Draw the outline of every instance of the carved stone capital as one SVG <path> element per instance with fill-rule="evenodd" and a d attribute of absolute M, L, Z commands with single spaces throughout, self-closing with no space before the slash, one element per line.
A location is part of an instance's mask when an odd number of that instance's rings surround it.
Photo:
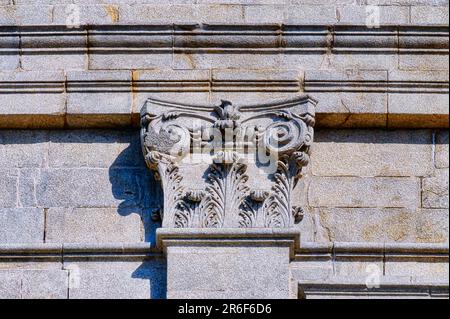
<path fill-rule="evenodd" d="M 156 172 L 157 179 L 161 181 L 164 194 L 162 215 L 163 227 L 172 228 L 288 228 L 301 221 L 304 209 L 293 205 L 292 192 L 301 176 L 302 168 L 309 164 L 309 150 L 313 141 L 316 101 L 307 96 L 300 96 L 294 99 L 261 105 L 241 106 L 225 101 L 215 106 L 203 106 L 161 101 L 149 98 L 141 111 L 141 139 L 143 151 L 148 167 Z"/>

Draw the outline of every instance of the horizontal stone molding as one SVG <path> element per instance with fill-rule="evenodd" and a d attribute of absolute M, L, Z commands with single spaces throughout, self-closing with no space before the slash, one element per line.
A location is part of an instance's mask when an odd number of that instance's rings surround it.
<path fill-rule="evenodd" d="M 103 260 L 140 259 L 163 257 L 160 251 L 149 243 L 137 243 L 133 244 L 115 243 L 93 244 L 79 244 L 75 243 L 63 244 L 53 244 L 47 243 L 45 244 L 0 244 L 0 260 L 12 260 L 16 261 L 37 260 L 43 261 L 46 260 L 55 260 L 60 261 L 78 259 L 99 259 Z"/>
<path fill-rule="evenodd" d="M 192 243 L 202 243 L 213 240 L 225 245 L 230 242 L 244 240 L 257 244 L 272 239 L 286 239 L 295 244 L 295 261 L 329 259 L 337 257 L 346 258 L 350 257 L 362 259 L 371 256 L 393 258 L 406 258 L 410 261 L 448 261 L 449 255 L 449 244 L 399 243 L 351 243 L 337 242 L 319 243 L 299 242 L 299 233 L 295 230 L 249 229 L 238 232 L 234 229 L 201 230 L 191 229 L 161 229 L 158 234 L 159 243 L 156 247 L 150 243 L 132 243 L 128 244 L 118 243 L 91 244 L 85 243 L 52 244 L 48 243 L 38 244 L 0 244 L 0 260 L 56 259 L 77 258 L 117 259 L 157 257 L 162 257 L 161 249 L 164 241 L 175 240 L 188 240 Z"/>
<path fill-rule="evenodd" d="M 416 299 L 443 298 L 448 299 L 449 295 L 449 286 L 448 282 L 413 281 L 409 278 L 399 277 L 383 277 L 377 288 L 369 288 L 366 283 L 367 277 L 355 278 L 338 277 L 328 278 L 325 283 L 322 281 L 304 280 L 298 281 L 298 295 L 300 299 L 319 298 L 395 298 L 408 299 L 412 298 Z"/>
<path fill-rule="evenodd" d="M 379 28 L 368 28 L 364 26 L 290 25 L 268 24 L 226 25 L 198 24 L 176 25 L 168 24 L 166 25 L 145 25 L 137 26 L 121 25 L 81 27 L 77 29 L 70 29 L 64 26 L 26 26 L 18 27 L 6 26 L 0 27 L 0 53 L 43 54 L 71 54 L 82 53 L 97 54 L 112 53 L 116 54 L 125 53 L 129 54 L 150 52 L 171 54 L 173 50 L 180 52 L 218 53 L 225 52 L 271 52 L 277 54 L 281 52 L 300 52 L 370 53 L 377 54 L 381 53 L 448 54 L 449 44 L 449 26 L 383 26 Z M 13 41 L 18 37 L 21 41 Z"/>
<path fill-rule="evenodd" d="M 271 69 L 258 70 L 244 69 L 221 69 L 179 70 L 164 69 L 160 70 L 144 70 L 43 72 L 38 71 L 0 72 L 0 129 L 20 129 L 27 128 L 40 129 L 123 127 L 139 127 L 139 111 L 147 99 L 151 97 L 174 101 L 189 101 L 205 104 L 216 103 L 223 99 L 241 100 L 243 104 L 259 104 L 292 97 L 302 93 L 307 93 L 319 101 L 316 111 L 317 127 L 340 128 L 448 128 L 448 98 L 449 86 L 448 71 L 372 71 L 366 70 L 354 71 Z"/>
<path fill-rule="evenodd" d="M 161 228 L 157 230 L 157 247 L 165 252 L 168 246 L 181 246 L 185 245 L 190 246 L 235 246 L 240 247 L 261 246 L 285 246 L 290 248 L 291 259 L 295 257 L 295 252 L 299 250 L 300 246 L 300 232 L 295 229 L 269 228 L 253 229 L 229 229 L 225 228 L 217 229 L 204 229 L 186 228 L 182 229 L 172 228 Z"/>
<path fill-rule="evenodd" d="M 442 262 L 448 262 L 449 256 L 449 244 L 409 243 L 381 243 L 369 242 L 365 243 L 349 242 L 330 242 L 328 243 L 302 243 L 299 251 L 297 252 L 295 261 L 316 260 L 331 260 L 344 259 L 348 260 L 369 259 L 381 259 L 385 260 L 390 259 L 409 261 L 428 261 L 432 260 Z"/>

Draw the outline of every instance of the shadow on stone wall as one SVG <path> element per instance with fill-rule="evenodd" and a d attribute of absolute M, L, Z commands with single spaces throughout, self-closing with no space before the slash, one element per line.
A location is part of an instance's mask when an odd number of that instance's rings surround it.
<path fill-rule="evenodd" d="M 140 217 L 142 224 L 142 240 L 156 247 L 156 230 L 161 227 L 161 223 L 152 220 L 152 215 L 154 211 L 160 207 L 160 199 L 162 195 L 162 191 L 159 185 L 154 179 L 153 173 L 147 168 L 141 151 L 139 133 L 131 135 L 130 145 L 120 153 L 109 169 L 109 177 L 111 185 L 112 193 L 115 199 L 120 200 L 117 211 L 120 216 L 128 216 L 132 214 L 136 214 Z M 166 298 L 167 267 L 165 258 L 152 258 L 143 262 L 132 274 L 132 278 L 149 280 L 150 286 L 149 294 L 152 299 L 162 299 Z"/>

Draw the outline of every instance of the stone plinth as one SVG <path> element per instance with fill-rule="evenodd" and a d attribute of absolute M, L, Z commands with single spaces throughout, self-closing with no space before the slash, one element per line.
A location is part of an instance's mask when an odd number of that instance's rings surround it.
<path fill-rule="evenodd" d="M 176 299 L 284 299 L 293 297 L 290 282 L 289 263 L 300 243 L 300 235 L 298 231 L 287 229 L 279 230 L 261 229 L 159 229 L 157 234 L 159 247 L 163 250 L 167 257 L 167 298 Z"/>

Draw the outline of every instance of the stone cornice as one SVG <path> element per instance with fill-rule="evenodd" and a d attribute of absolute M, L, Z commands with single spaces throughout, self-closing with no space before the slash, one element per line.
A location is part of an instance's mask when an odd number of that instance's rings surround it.
<path fill-rule="evenodd" d="M 434 282 L 430 280 L 422 280 L 420 279 L 412 280 L 408 277 L 389 277 L 385 276 L 381 278 L 378 288 L 369 288 L 366 283 L 367 277 L 352 277 L 350 278 L 337 276 L 328 278 L 325 283 L 322 281 L 298 281 L 298 294 L 301 299 L 314 297 L 331 298 L 353 298 L 357 297 L 361 298 L 391 298 L 394 296 L 398 298 L 423 298 L 427 299 L 431 298 L 443 298 L 448 299 L 449 293 L 449 286 L 448 281 Z"/>
<path fill-rule="evenodd" d="M 197 232 L 199 240 L 210 238 L 223 238 L 227 237 L 242 238 L 248 237 L 243 231 L 240 235 L 223 229 L 217 230 L 210 230 L 216 235 L 208 234 L 203 230 L 200 234 L 197 230 L 182 229 L 168 231 L 160 230 L 159 247 L 146 243 L 125 244 L 121 243 L 89 244 L 0 244 L 0 261 L 41 260 L 60 260 L 68 258 L 117 259 L 157 257 L 163 257 L 160 249 L 163 239 L 184 239 L 189 231 L 191 235 Z M 432 260 L 446 262 L 449 257 L 449 244 L 395 243 L 355 243 L 332 242 L 328 243 L 301 243 L 296 252 L 295 261 L 331 259 L 333 254 L 339 257 L 365 258 L 369 255 L 383 258 L 385 256 L 394 258 L 399 257 L 409 257 L 404 261 L 421 261 Z M 278 231 L 268 230 L 250 230 L 253 234 L 262 240 L 268 236 L 296 238 L 296 231 L 282 230 Z"/>
<path fill-rule="evenodd" d="M 82 27 L 78 29 L 69 29 L 64 26 L 30 26 L 22 27 L 0 26 L 0 52 L 15 52 L 19 51 L 23 54 L 98 53 L 128 53 L 159 52 L 163 53 L 190 52 L 218 53 L 223 52 L 264 52 L 277 54 L 281 52 L 316 53 L 332 52 L 337 54 L 350 53 L 400 53 L 449 54 L 449 26 L 383 26 L 379 28 L 368 28 L 364 26 L 340 26 L 278 25 L 224 25 L 191 24 L 187 25 L 147 25 L 137 26 L 119 25 Z M 20 37 L 20 41 L 13 40 Z"/>
<path fill-rule="evenodd" d="M 344 259 L 348 260 L 355 259 L 374 259 L 410 261 L 429 261 L 431 260 L 444 262 L 448 262 L 449 256 L 449 244 L 442 244 L 418 243 L 376 243 L 372 242 L 364 243 L 358 243 L 354 242 L 350 243 L 342 242 L 330 242 L 328 243 L 302 243 L 301 247 L 296 256 L 296 261 L 315 260 L 335 260 Z"/>

